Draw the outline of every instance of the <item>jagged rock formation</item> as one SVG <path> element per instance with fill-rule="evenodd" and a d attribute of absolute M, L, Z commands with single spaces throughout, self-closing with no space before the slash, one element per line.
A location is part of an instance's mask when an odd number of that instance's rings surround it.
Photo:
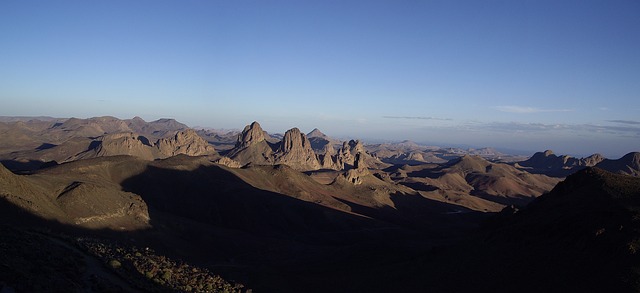
<path fill-rule="evenodd" d="M 267 142 L 263 130 L 256 121 L 250 125 L 246 126 L 239 136 L 235 147 L 226 154 L 230 158 L 238 162 L 243 166 L 249 164 L 264 165 L 285 164 L 299 171 L 306 171 L 324 169 L 340 170 L 353 167 L 356 159 L 356 154 L 360 154 L 361 158 L 366 165 L 378 168 L 389 166 L 366 152 L 363 144 L 359 141 L 352 140 L 348 142 L 344 142 L 337 155 L 332 143 L 324 143 L 320 156 L 316 154 L 308 137 L 297 128 L 290 129 L 283 135 L 282 142 L 271 144 Z M 312 132 L 318 138 L 324 136 L 317 129 Z"/>
<path fill-rule="evenodd" d="M 355 154 L 364 152 L 364 148 L 359 140 L 358 141 L 350 140 L 349 142 L 345 141 L 342 146 L 338 152 L 338 159 L 342 164 L 354 166 L 355 162 Z"/>
<path fill-rule="evenodd" d="M 285 164 L 297 170 L 316 170 L 322 168 L 316 156 L 306 135 L 300 132 L 299 128 L 292 128 L 286 132 L 275 154 L 275 162 L 278 164 Z"/>
<path fill-rule="evenodd" d="M 635 176 L 640 178 L 640 152 L 632 152 L 627 154 L 621 158 L 616 160 L 612 160 L 606 159 L 597 164 L 596 167 L 606 170 L 613 173 Z"/>
<path fill-rule="evenodd" d="M 356 154 L 360 153 L 363 161 L 369 166 L 375 168 L 382 169 L 391 165 L 384 163 L 377 158 L 370 154 L 366 151 L 364 146 L 361 141 L 357 140 L 351 140 L 347 142 L 345 141 L 342 146 L 338 152 L 338 158 L 337 160 L 347 168 L 354 166 L 356 158 Z"/>
<path fill-rule="evenodd" d="M 363 183 L 362 177 L 370 174 L 365 162 L 362 153 L 356 153 L 354 160 L 353 168 L 347 171 L 344 175 L 348 182 L 358 185 Z"/>
<path fill-rule="evenodd" d="M 236 148 L 242 149 L 259 143 L 265 140 L 265 135 L 263 130 L 258 122 L 254 121 L 254 122 L 246 126 L 242 132 L 238 137 L 238 142 L 237 140 Z"/>
<path fill-rule="evenodd" d="M 530 158 L 522 162 L 518 162 L 515 166 L 522 169 L 526 170 L 531 173 L 546 174 L 544 175 L 559 177 L 563 177 L 582 169 L 594 166 L 605 159 L 601 154 L 595 154 L 585 158 L 580 159 L 566 155 L 558 156 L 554 154 L 550 149 L 545 151 L 536 153 Z"/>
<path fill-rule="evenodd" d="M 183 131 L 178 132 L 172 137 L 164 138 L 157 141 L 156 146 L 161 157 L 169 157 L 181 154 L 192 156 L 209 155 L 215 154 L 215 149 L 192 129 L 188 129 Z"/>
<path fill-rule="evenodd" d="M 258 122 L 254 122 L 246 127 L 239 136 L 235 147 L 227 153 L 228 157 L 238 162 L 243 166 L 249 164 L 262 165 L 285 164 L 297 170 L 303 171 L 320 169 L 322 166 L 312 148 L 309 140 L 298 128 L 294 128 L 287 131 L 280 142 L 272 145 L 266 140 L 265 133 Z"/>
<path fill-rule="evenodd" d="M 211 155 L 216 154 L 215 149 L 199 136 L 191 129 L 177 132 L 173 136 L 160 139 L 154 143 L 150 141 L 145 137 L 131 132 L 109 134 L 98 137 L 96 140 L 91 141 L 87 150 L 68 158 L 56 158 L 60 162 L 65 162 L 74 160 L 108 156 L 127 155 L 133 156 L 147 160 L 152 160 L 160 158 L 165 158 L 181 154 L 192 156 Z"/>
<path fill-rule="evenodd" d="M 319 159 L 322 169 L 342 170 L 344 168 L 344 164 L 340 161 L 338 159 L 336 151 L 332 145 L 326 144 L 324 147 L 321 155 L 319 155 Z"/>
<path fill-rule="evenodd" d="M 273 149 L 265 139 L 265 134 L 258 122 L 254 122 L 245 127 L 243 131 L 238 136 L 236 146 L 227 153 L 227 156 L 243 165 L 243 166 L 250 163 L 260 165 L 270 165 L 274 163 L 273 156 Z"/>

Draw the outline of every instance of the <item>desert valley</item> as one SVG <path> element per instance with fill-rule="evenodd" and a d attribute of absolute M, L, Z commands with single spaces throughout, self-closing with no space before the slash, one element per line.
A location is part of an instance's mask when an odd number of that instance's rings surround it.
<path fill-rule="evenodd" d="M 55 291 L 82 292 L 508 292 L 592 291 L 637 292 L 640 287 L 640 151 L 614 159 L 597 154 L 582 158 L 558 155 L 547 149 L 525 157 L 501 153 L 491 148 L 467 149 L 420 145 L 410 141 L 370 144 L 357 140 L 340 141 L 315 129 L 306 134 L 294 126 L 283 134 L 266 132 L 257 121 L 245 126 L 242 131 L 223 131 L 190 127 L 170 118 L 147 122 L 140 118 L 122 119 L 107 116 L 90 118 L 0 117 L 0 203 L 1 231 L 0 279 L 2 288 L 19 292 Z"/>

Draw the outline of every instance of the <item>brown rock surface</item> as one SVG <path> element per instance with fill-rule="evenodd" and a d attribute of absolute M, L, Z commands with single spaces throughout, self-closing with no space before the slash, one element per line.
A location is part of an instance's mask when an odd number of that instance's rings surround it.
<path fill-rule="evenodd" d="M 322 168 L 316 156 L 306 135 L 300 132 L 299 128 L 292 128 L 286 132 L 275 154 L 275 162 L 278 164 L 285 164 L 297 170 L 316 170 Z"/>
<path fill-rule="evenodd" d="M 183 154 L 191 156 L 211 155 L 216 153 L 214 147 L 202 138 L 192 129 L 188 129 L 186 130 L 177 132 L 173 137 L 164 138 L 159 140 L 156 145 L 161 157 L 168 157 Z"/>

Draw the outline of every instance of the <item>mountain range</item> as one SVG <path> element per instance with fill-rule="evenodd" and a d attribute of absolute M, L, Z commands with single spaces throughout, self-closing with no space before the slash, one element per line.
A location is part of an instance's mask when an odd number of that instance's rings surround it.
<path fill-rule="evenodd" d="M 597 155 L 579 159 L 543 151 L 523 160 L 489 149 L 460 149 L 423 146 L 409 141 L 371 145 L 355 139 L 340 142 L 315 129 L 307 134 L 294 127 L 280 135 L 269 134 L 255 121 L 241 131 L 219 132 L 204 129 L 196 130 L 169 118 L 146 122 L 138 117 L 124 121 L 110 116 L 85 119 L 5 117 L 0 120 L 0 208 L 1 230 L 7 237 L 0 243 L 12 251 L 0 257 L 0 279 L 12 291 L 40 291 L 44 288 L 75 288 L 70 291 L 238 291 L 281 292 L 424 291 L 437 292 L 460 291 L 569 291 L 612 288 L 619 292 L 638 290 L 637 260 L 635 254 L 639 233 L 634 220 L 639 196 L 640 153 L 631 153 L 613 161 Z M 65 263 L 68 269 L 51 272 L 40 267 L 60 268 L 55 262 Z M 30 245 L 33 241 L 48 243 L 47 248 Z"/>

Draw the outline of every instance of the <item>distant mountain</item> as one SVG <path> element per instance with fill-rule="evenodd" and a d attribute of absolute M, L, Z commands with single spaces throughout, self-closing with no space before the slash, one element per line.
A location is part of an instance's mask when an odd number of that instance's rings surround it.
<path fill-rule="evenodd" d="M 561 156 L 557 156 L 550 149 L 543 152 L 538 152 L 528 159 L 517 163 L 516 167 L 526 170 L 531 173 L 543 174 L 556 177 L 564 177 L 584 168 L 594 166 L 605 159 L 601 154 L 595 154 L 585 158 L 580 159 L 565 155 Z"/>
<path fill-rule="evenodd" d="M 76 160 L 103 156 L 130 155 L 149 160 L 180 154 L 197 155 L 211 155 L 216 154 L 215 149 L 185 125 L 172 119 L 161 119 L 150 122 L 146 122 L 138 117 L 128 120 L 121 120 L 115 117 L 105 116 L 85 119 L 72 118 L 66 119 L 58 119 L 43 121 L 35 119 L 17 119 L 18 122 L 0 123 L 0 135 L 4 136 L 0 143 L 0 160 L 13 170 L 34 170 L 53 161 L 60 163 Z"/>
<path fill-rule="evenodd" d="M 321 132 L 318 128 L 314 128 L 312 131 L 307 134 L 307 136 L 309 139 L 314 138 L 321 138 L 328 139 L 328 136 Z"/>
<path fill-rule="evenodd" d="M 321 132 L 319 129 L 315 128 L 315 129 L 308 133 L 307 136 L 311 144 L 312 149 L 317 153 L 315 154 L 321 155 L 326 152 L 326 147 L 329 146 L 333 148 L 338 148 L 342 144 L 339 140 L 332 138 Z"/>
<path fill-rule="evenodd" d="M 124 120 L 127 124 L 133 133 L 134 132 L 143 135 L 155 137 L 164 137 L 168 133 L 178 131 L 185 130 L 189 128 L 188 126 L 177 121 L 173 119 L 169 119 L 165 118 L 156 120 L 156 121 L 147 122 L 137 116 L 132 119 L 128 120 Z"/>
<path fill-rule="evenodd" d="M 633 176 L 640 177 L 640 152 L 631 152 L 619 159 L 615 160 L 606 159 L 600 162 L 595 166 L 613 173 L 629 175 Z"/>

